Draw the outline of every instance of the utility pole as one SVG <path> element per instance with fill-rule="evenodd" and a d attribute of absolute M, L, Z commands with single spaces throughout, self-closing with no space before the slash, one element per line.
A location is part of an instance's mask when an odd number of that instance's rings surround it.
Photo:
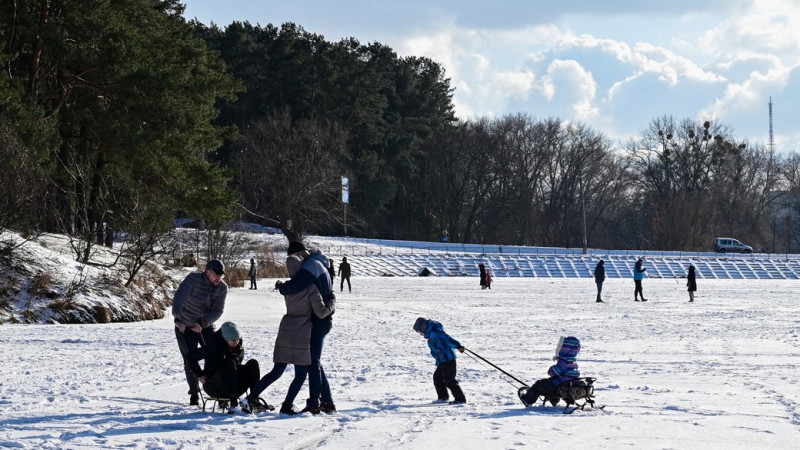
<path fill-rule="evenodd" d="M 586 220 L 586 216 L 584 198 L 584 192 L 582 180 L 582 170 L 579 174 L 580 203 L 582 220 L 583 242 L 582 252 L 584 255 L 587 254 L 587 237 Z"/>

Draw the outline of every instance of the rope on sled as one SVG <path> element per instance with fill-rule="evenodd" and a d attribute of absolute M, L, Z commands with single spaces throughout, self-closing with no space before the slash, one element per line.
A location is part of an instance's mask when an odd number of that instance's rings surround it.
<path fill-rule="evenodd" d="M 486 366 L 490 366 L 519 383 L 526 387 L 528 386 L 527 384 L 505 371 L 484 358 L 474 352 L 470 350 L 465 348 L 465 352 L 472 358 L 477 361 L 481 364 Z M 501 378 L 506 382 L 516 388 L 519 386 L 504 378 Z"/>

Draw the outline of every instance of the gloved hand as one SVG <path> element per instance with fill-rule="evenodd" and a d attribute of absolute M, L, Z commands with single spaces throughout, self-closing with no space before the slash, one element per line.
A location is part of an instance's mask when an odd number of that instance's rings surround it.
<path fill-rule="evenodd" d="M 465 348 L 466 347 L 462 346 L 458 348 L 458 350 L 460 353 L 464 353 L 465 349 Z"/>
<path fill-rule="evenodd" d="M 335 292 L 331 292 L 330 296 L 330 300 L 335 300 L 336 298 L 335 294 L 333 293 Z"/>
<path fill-rule="evenodd" d="M 275 289 L 278 290 L 283 283 L 283 281 L 279 280 L 278 279 L 275 283 Z"/>

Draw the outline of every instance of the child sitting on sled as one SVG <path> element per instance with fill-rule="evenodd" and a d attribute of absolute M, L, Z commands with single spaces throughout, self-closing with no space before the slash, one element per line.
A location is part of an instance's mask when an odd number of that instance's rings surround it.
<path fill-rule="evenodd" d="M 461 404 L 466 403 L 466 398 L 456 378 L 456 355 L 453 348 L 463 353 L 465 348 L 457 341 L 444 332 L 442 323 L 420 317 L 413 324 L 413 330 L 426 338 L 431 354 L 435 358 L 437 367 L 433 375 L 434 386 L 437 393 L 437 402 L 445 403 L 449 400 L 448 389 L 452 392 L 454 399 L 450 404 Z"/>
<path fill-rule="evenodd" d="M 519 395 L 522 402 L 527 406 L 534 404 L 541 395 L 543 397 L 555 406 L 560 400 L 558 385 L 564 382 L 579 378 L 580 374 L 576 360 L 577 355 L 580 350 L 580 343 L 577 338 L 570 336 L 561 338 L 556 349 L 556 355 L 553 359 L 557 361 L 555 365 L 551 366 L 548 370 L 549 378 L 537 380 L 534 385 L 525 391 L 521 389 Z"/>

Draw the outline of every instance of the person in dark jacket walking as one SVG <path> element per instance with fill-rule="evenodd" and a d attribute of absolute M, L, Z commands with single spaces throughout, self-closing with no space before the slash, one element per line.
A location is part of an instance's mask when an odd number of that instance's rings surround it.
<path fill-rule="evenodd" d="M 482 262 L 478 265 L 479 271 L 480 283 L 481 289 L 485 289 L 488 287 L 487 274 L 485 266 Z"/>
<path fill-rule="evenodd" d="M 596 302 L 603 302 L 601 298 L 602 286 L 605 279 L 606 278 L 605 273 L 604 264 L 604 260 L 600 259 L 594 270 L 594 277 L 597 288 L 597 293 Z"/>
<path fill-rule="evenodd" d="M 238 398 L 257 383 L 260 377 L 260 371 L 258 363 L 255 359 L 250 359 L 244 365 L 244 342 L 236 325 L 231 322 L 225 322 L 205 346 L 191 351 L 186 358 L 192 372 L 203 386 L 204 390 L 212 397 L 229 399 L 230 411 L 232 414 L 239 405 Z M 198 364 L 199 360 L 206 360 L 203 368 Z"/>
<path fill-rule="evenodd" d="M 456 404 L 466 403 L 466 398 L 456 378 L 457 367 L 455 349 L 462 353 L 466 350 L 459 342 L 451 337 L 445 332 L 441 323 L 421 317 L 418 317 L 412 328 L 426 339 L 431 353 L 435 360 L 437 367 L 433 374 L 433 381 L 437 396 L 436 403 L 443 403 L 449 400 L 448 387 L 455 399 L 449 403 Z"/>
<path fill-rule="evenodd" d="M 313 413 L 318 407 L 321 412 L 331 413 L 336 411 L 327 377 L 321 362 L 322 353 L 326 336 L 332 329 L 332 318 L 333 313 L 323 317 L 312 316 L 311 349 L 311 364 L 308 371 L 309 383 L 309 397 L 306 408 Z M 328 264 L 327 257 L 319 251 L 309 253 L 301 242 L 291 242 L 287 251 L 288 256 L 297 255 L 304 260 L 301 270 L 287 282 L 277 282 L 276 287 L 282 295 L 295 294 L 313 285 L 318 289 L 323 301 L 335 300 L 332 290 L 331 279 L 327 270 Z"/>
<path fill-rule="evenodd" d="M 342 264 L 340 262 L 338 275 L 339 275 L 341 279 L 340 284 L 340 292 L 342 292 L 345 281 L 347 282 L 349 292 L 351 292 L 351 286 L 350 282 L 351 270 L 350 264 L 347 262 L 347 258 L 343 256 L 342 260 Z"/>
<path fill-rule="evenodd" d="M 688 269 L 687 282 L 688 291 L 690 300 L 688 301 L 693 303 L 694 299 L 694 293 L 697 289 L 696 280 L 695 266 L 690 265 Z"/>
<path fill-rule="evenodd" d="M 224 265 L 220 260 L 209 260 L 204 271 L 189 274 L 180 284 L 173 298 L 172 313 L 174 319 L 176 339 L 183 359 L 185 375 L 189 386 L 190 405 L 199 405 L 199 395 L 200 389 L 197 378 L 191 370 L 186 357 L 190 352 L 202 344 L 210 342 L 214 333 L 214 322 L 220 318 L 224 310 L 228 287 L 222 278 L 225 274 Z"/>
<path fill-rule="evenodd" d="M 637 296 L 641 297 L 642 303 L 647 301 L 643 296 L 642 285 L 642 281 L 645 275 L 646 270 L 643 266 L 643 261 L 640 257 L 635 264 L 633 271 L 633 277 L 635 285 L 635 292 L 634 297 L 636 302 L 640 301 Z"/>
<path fill-rule="evenodd" d="M 254 260 L 251 257 L 250 264 L 249 274 L 250 278 L 250 289 L 252 290 L 256 290 L 257 288 L 257 266 Z"/>

